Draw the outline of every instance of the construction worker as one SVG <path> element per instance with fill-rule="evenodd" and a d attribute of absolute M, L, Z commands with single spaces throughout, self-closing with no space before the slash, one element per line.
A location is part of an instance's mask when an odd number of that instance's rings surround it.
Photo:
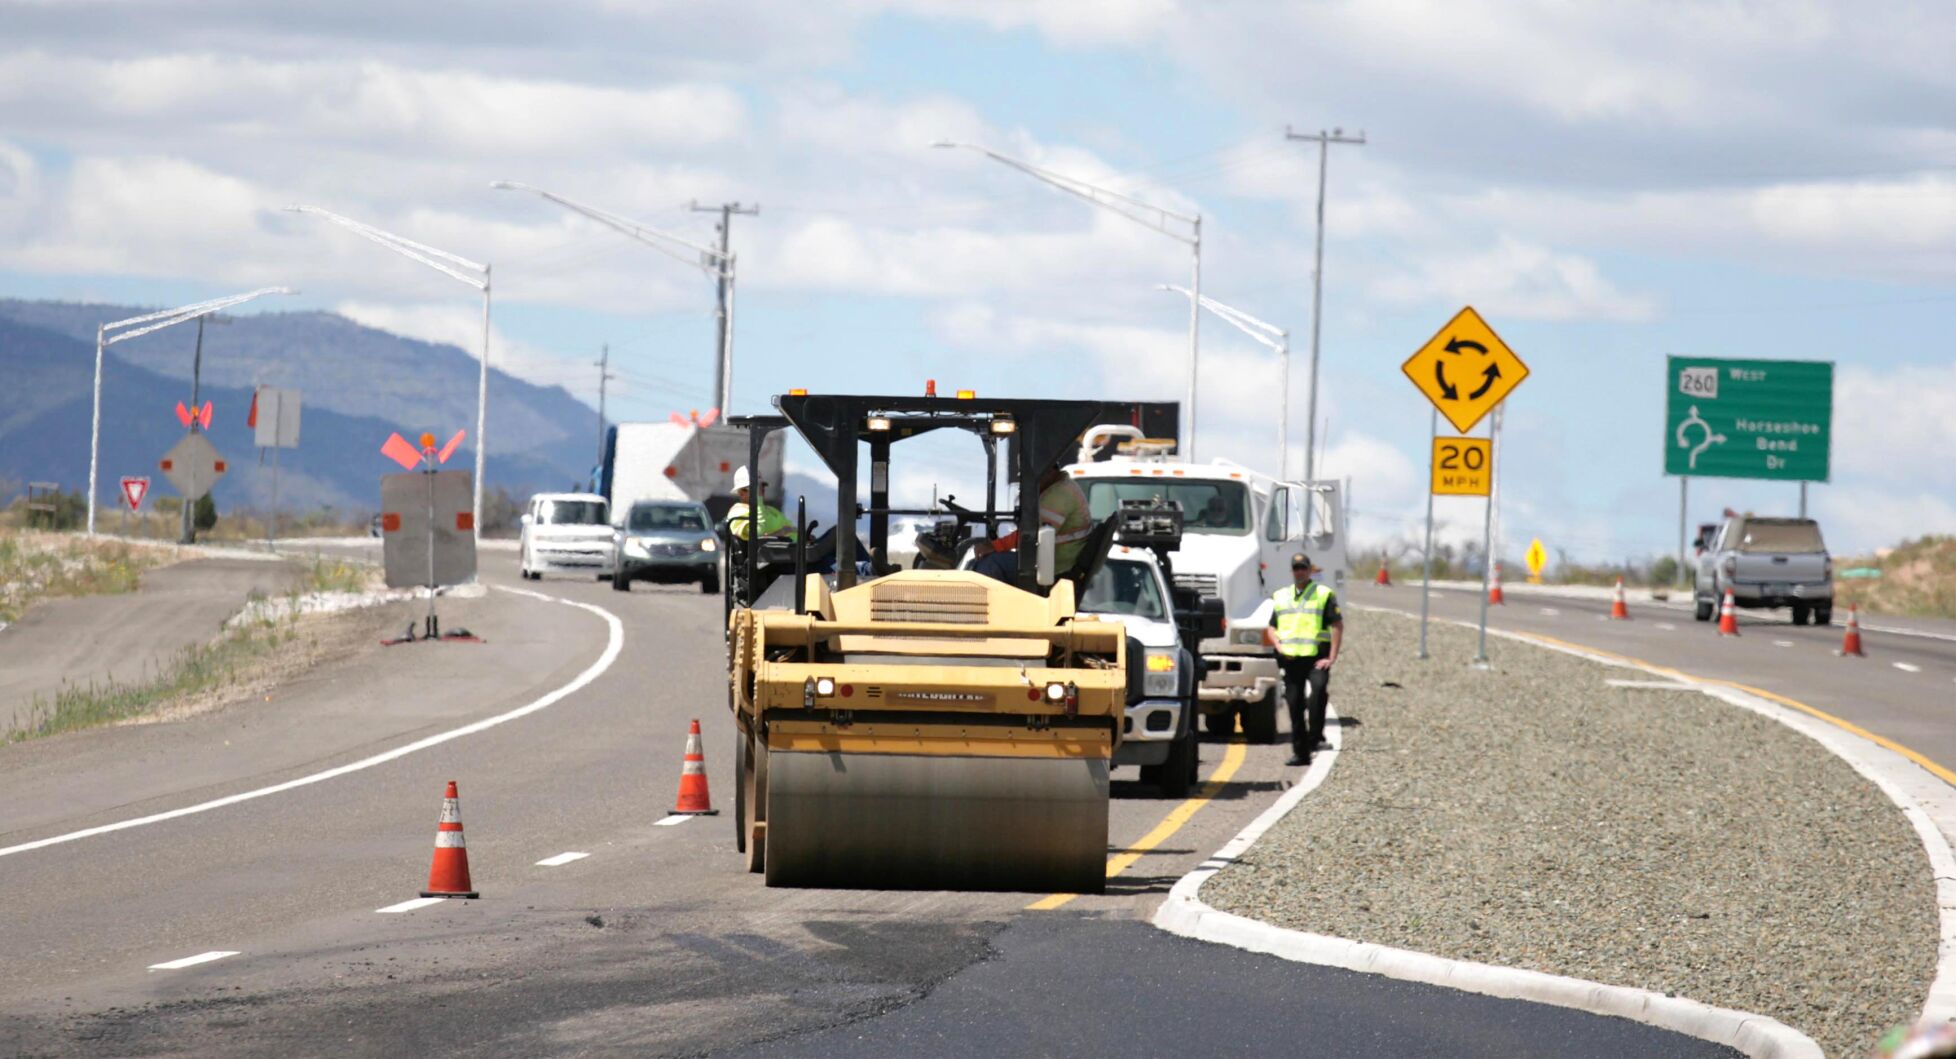
<path fill-rule="evenodd" d="M 744 540 L 750 537 L 750 475 L 747 466 L 741 466 L 734 472 L 733 485 L 737 502 L 729 508 L 726 518 L 729 532 L 735 537 Z M 766 482 L 760 484 L 763 497 L 758 503 L 759 536 L 793 539 L 795 535 L 793 525 L 780 510 L 764 501 L 764 493 Z"/>
<path fill-rule="evenodd" d="M 1290 559 L 1294 584 L 1274 592 L 1271 625 L 1275 632 L 1291 727 L 1292 755 L 1286 763 L 1291 766 L 1308 765 L 1316 748 L 1323 741 L 1329 674 L 1342 647 L 1342 615 L 1331 588 L 1313 581 L 1314 568 L 1309 556 L 1299 553 Z"/>
<path fill-rule="evenodd" d="M 1055 570 L 1063 574 L 1072 569 L 1093 527 L 1093 521 L 1086 496 L 1078 484 L 1057 465 L 1052 465 L 1039 478 L 1039 518 L 1041 525 L 1052 525 L 1056 531 Z M 978 558 L 971 569 L 1001 580 L 1011 580 L 1016 573 L 1018 561 L 1016 551 L 1021 542 L 1021 532 L 1016 528 L 1012 532 L 994 540 L 977 542 L 974 551 Z"/>

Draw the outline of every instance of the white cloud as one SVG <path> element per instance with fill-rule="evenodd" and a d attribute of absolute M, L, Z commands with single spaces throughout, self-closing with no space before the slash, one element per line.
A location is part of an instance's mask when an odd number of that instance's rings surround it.
<path fill-rule="evenodd" d="M 1373 282 L 1371 294 L 1381 301 L 1395 305 L 1473 304 L 1484 311 L 1524 318 L 1558 320 L 1591 319 L 1638 321 L 1651 317 L 1655 306 L 1649 299 L 1617 290 L 1590 259 L 1505 237 L 1488 249 L 1424 257 L 1418 264 Z"/>
<path fill-rule="evenodd" d="M 379 303 L 348 301 L 336 305 L 333 310 L 361 324 L 430 343 L 452 345 L 479 360 L 483 344 L 481 309 L 464 305 Z M 489 340 L 491 367 L 541 385 L 561 385 L 580 395 L 595 388 L 596 368 L 585 365 L 589 357 L 546 351 L 513 341 L 492 325 Z"/>

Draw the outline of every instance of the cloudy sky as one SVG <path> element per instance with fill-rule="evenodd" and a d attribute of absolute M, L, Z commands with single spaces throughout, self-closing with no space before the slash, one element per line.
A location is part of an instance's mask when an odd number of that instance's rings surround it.
<path fill-rule="evenodd" d="M 929 149 L 941 137 L 982 144 L 1204 220 L 1204 291 L 1295 333 L 1293 436 L 1302 434 L 1317 148 L 1284 140 L 1284 127 L 1364 129 L 1367 145 L 1334 149 L 1330 170 L 1320 419 L 1328 424 L 1325 473 L 1352 477 L 1359 532 L 1372 539 L 1411 534 L 1422 515 L 1427 412 L 1397 365 L 1465 303 L 1475 304 L 1535 371 L 1508 404 L 1503 491 L 1510 555 L 1532 535 L 1584 559 L 1646 556 L 1675 546 L 1678 483 L 1661 475 L 1665 354 L 1831 359 L 1837 366 L 1834 478 L 1811 495 L 1838 551 L 1956 526 L 1956 361 L 1945 338 L 1956 300 L 1956 11 L 1936 2 L 1409 0 L 1184 3 L 1179 0 L 974 0 L 422 2 L 0 0 L 0 294 L 167 304 L 275 282 L 304 288 L 298 303 L 473 350 L 479 305 L 461 285 L 280 205 L 312 202 L 495 266 L 495 363 L 594 400 L 598 347 L 611 344 L 619 414 L 647 419 L 711 404 L 712 286 L 699 272 L 492 180 L 530 182 L 705 242 L 713 219 L 688 203 L 759 203 L 733 231 L 741 265 L 735 411 L 787 388 L 913 392 L 928 378 L 989 393 L 1179 399 L 1186 379 L 1187 301 L 1155 286 L 1187 281 L 1186 247 L 967 152 Z M 1272 355 L 1210 318 L 1202 322 L 1201 451 L 1272 469 L 1280 394 Z M 1790 512 L 1795 487 L 1702 480 L 1693 487 L 1693 521 L 1730 505 Z M 1478 531 L 1477 504 L 1442 503 L 1450 535 Z"/>

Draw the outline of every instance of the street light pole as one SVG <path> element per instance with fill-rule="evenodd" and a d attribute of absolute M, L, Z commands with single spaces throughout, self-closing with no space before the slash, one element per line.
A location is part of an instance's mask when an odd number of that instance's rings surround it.
<path fill-rule="evenodd" d="M 733 308 L 736 274 L 736 255 L 724 247 L 716 249 L 605 210 L 569 199 L 544 189 L 518 182 L 492 181 L 489 187 L 499 190 L 527 191 L 606 226 L 667 256 L 699 269 L 718 283 L 721 324 L 717 361 L 715 397 L 719 400 L 722 415 L 730 411 L 733 364 Z M 726 208 L 730 212 L 745 212 L 736 203 Z"/>
<path fill-rule="evenodd" d="M 96 534 L 97 512 L 96 496 L 98 477 L 103 362 L 106 346 L 131 339 L 182 323 L 270 294 L 293 295 L 297 290 L 283 287 L 270 287 L 98 325 L 92 404 L 92 417 L 87 506 L 87 535 Z"/>
<path fill-rule="evenodd" d="M 1308 479 L 1312 475 L 1316 438 L 1316 413 L 1318 393 L 1322 294 L 1322 273 L 1326 179 L 1328 167 L 1328 146 L 1334 144 L 1364 145 L 1366 141 L 1363 131 L 1354 136 L 1347 136 L 1340 127 L 1310 135 L 1296 133 L 1286 127 L 1286 139 L 1296 141 L 1315 141 L 1320 147 L 1320 160 L 1316 220 L 1315 261 L 1313 275 L 1313 292 L 1310 381 L 1304 475 Z M 1307 507 L 1306 516 L 1307 533 L 1310 513 Z"/>
<path fill-rule="evenodd" d="M 486 460 L 486 389 L 489 369 L 491 302 L 491 267 L 310 205 L 290 205 L 284 210 L 319 216 L 402 255 L 434 269 L 480 291 L 483 301 L 483 323 L 479 375 L 472 520 L 476 539 L 480 542 L 482 506 Z"/>
<path fill-rule="evenodd" d="M 1191 306 L 1198 304 L 1254 340 L 1275 352 L 1279 358 L 1281 405 L 1278 421 L 1278 447 L 1280 471 L 1287 466 L 1289 403 L 1289 359 L 1288 332 L 1238 309 L 1184 287 L 1164 284 L 1156 287 L 1160 290 L 1177 292 L 1191 299 Z"/>
<path fill-rule="evenodd" d="M 1192 251 L 1191 288 L 1199 298 L 1201 282 L 1201 216 L 1182 214 L 1143 202 L 1031 164 L 978 145 L 947 140 L 934 142 L 931 146 L 938 148 L 960 148 L 973 151 L 1116 214 L 1189 245 Z M 1189 364 L 1186 397 L 1187 414 L 1180 449 L 1186 459 L 1193 461 L 1195 457 L 1195 439 L 1200 312 L 1196 303 L 1191 301 L 1189 330 Z"/>

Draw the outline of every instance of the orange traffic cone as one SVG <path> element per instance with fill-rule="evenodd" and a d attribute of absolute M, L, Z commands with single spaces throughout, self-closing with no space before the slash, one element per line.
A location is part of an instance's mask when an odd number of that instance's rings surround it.
<path fill-rule="evenodd" d="M 1843 656 L 1865 657 L 1858 620 L 1858 606 L 1851 605 L 1844 636 L 1843 645 L 1839 653 Z"/>
<path fill-rule="evenodd" d="M 1390 587 L 1392 583 L 1387 567 L 1382 564 L 1379 568 L 1375 580 L 1375 584 L 1379 586 Z"/>
<path fill-rule="evenodd" d="M 696 718 L 691 725 L 684 753 L 682 771 L 677 799 L 672 813 L 676 815 L 716 815 L 718 811 L 711 807 L 707 778 L 705 772 L 699 722 Z"/>
<path fill-rule="evenodd" d="M 1616 583 L 1612 607 L 1609 617 L 1614 620 L 1629 620 L 1630 616 L 1627 607 L 1623 579 L 1619 577 Z"/>
<path fill-rule="evenodd" d="M 447 784 L 439 820 L 435 846 L 427 888 L 420 892 L 422 897 L 478 898 L 479 894 L 472 889 L 459 806 L 457 783 L 451 780 Z"/>
<path fill-rule="evenodd" d="M 1497 560 L 1493 562 L 1491 581 L 1488 596 L 1488 604 L 1493 605 L 1504 605 L 1504 600 L 1501 582 L 1501 563 Z"/>
<path fill-rule="evenodd" d="M 1722 636 L 1740 636 L 1737 624 L 1732 590 L 1728 587 L 1724 596 L 1717 628 L 1718 634 Z"/>

